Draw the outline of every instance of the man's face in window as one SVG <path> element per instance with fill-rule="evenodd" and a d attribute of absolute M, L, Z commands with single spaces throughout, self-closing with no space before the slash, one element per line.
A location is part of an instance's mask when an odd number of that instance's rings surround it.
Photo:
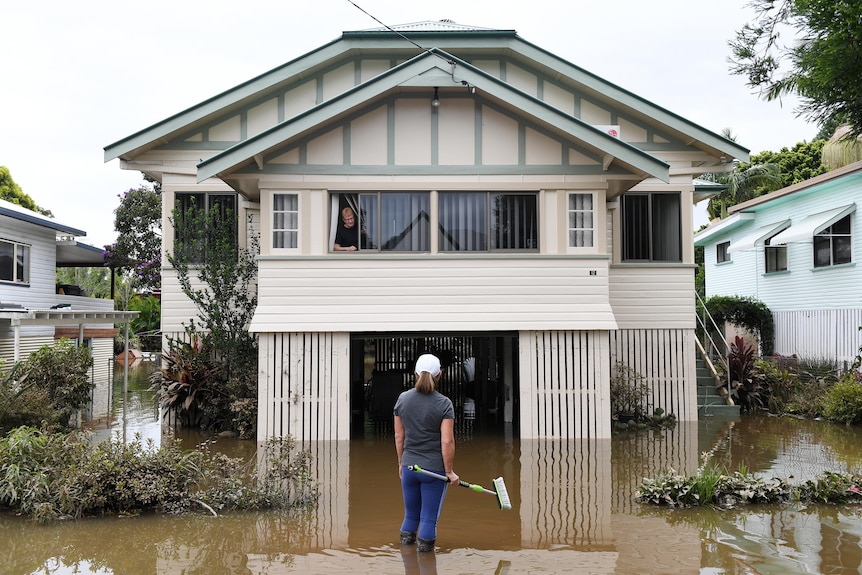
<path fill-rule="evenodd" d="M 346 228 L 352 228 L 355 223 L 355 214 L 351 211 L 345 211 L 342 215 L 343 223 Z"/>

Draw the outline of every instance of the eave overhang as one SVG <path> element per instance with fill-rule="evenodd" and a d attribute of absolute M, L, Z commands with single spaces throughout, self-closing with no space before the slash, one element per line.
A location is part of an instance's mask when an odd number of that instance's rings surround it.
<path fill-rule="evenodd" d="M 721 236 L 755 219 L 757 214 L 747 212 L 735 214 L 713 223 L 693 236 L 695 246 L 703 246 Z"/>

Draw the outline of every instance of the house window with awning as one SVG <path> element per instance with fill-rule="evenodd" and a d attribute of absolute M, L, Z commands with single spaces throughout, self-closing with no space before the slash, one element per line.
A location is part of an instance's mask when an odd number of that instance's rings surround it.
<path fill-rule="evenodd" d="M 764 240 L 764 250 L 765 272 L 768 273 L 787 271 L 787 247 L 783 244 L 773 245 L 774 236 Z"/>
<path fill-rule="evenodd" d="M 716 245 L 716 263 L 723 263 L 731 260 L 728 250 L 730 244 L 729 240 Z"/>
<path fill-rule="evenodd" d="M 848 263 L 852 261 L 852 250 L 851 217 L 849 214 L 813 236 L 814 260 L 814 267 L 824 267 Z"/>

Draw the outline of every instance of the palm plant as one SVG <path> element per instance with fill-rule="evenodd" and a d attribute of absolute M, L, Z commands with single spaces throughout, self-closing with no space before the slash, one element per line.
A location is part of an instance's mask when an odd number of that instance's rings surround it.
<path fill-rule="evenodd" d="M 734 161 L 732 170 L 725 172 L 714 172 L 701 175 L 700 179 L 725 185 L 726 189 L 710 199 L 707 208 L 710 219 L 727 217 L 727 208 L 737 204 L 777 189 L 781 188 L 780 171 L 779 165 L 771 163 L 749 165 Z M 722 132 L 722 136 L 732 141 L 736 139 L 729 129 L 725 128 Z"/>

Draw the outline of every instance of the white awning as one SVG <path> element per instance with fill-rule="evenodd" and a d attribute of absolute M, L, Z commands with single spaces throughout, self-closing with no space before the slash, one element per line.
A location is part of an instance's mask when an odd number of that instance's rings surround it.
<path fill-rule="evenodd" d="M 771 240 L 772 245 L 791 243 L 789 242 L 811 242 L 813 236 L 854 211 L 856 207 L 855 203 L 849 205 L 807 216 L 798 223 L 780 233 Z"/>
<path fill-rule="evenodd" d="M 754 248 L 758 242 L 761 242 L 778 232 L 786 228 L 790 225 L 790 220 L 785 220 L 760 227 L 753 232 L 741 238 L 737 241 L 732 242 L 727 251 L 731 253 L 749 250 Z"/>

